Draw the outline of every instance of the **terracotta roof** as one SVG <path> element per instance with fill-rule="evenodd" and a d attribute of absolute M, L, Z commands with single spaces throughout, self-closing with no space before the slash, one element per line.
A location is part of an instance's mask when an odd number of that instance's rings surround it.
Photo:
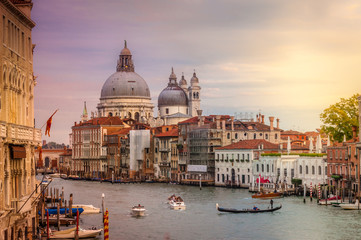
<path fill-rule="evenodd" d="M 126 128 L 119 130 L 110 134 L 107 135 L 127 135 L 131 129 L 132 128 Z"/>
<path fill-rule="evenodd" d="M 222 150 L 241 149 L 259 149 L 259 146 L 263 144 L 263 149 L 277 149 L 279 148 L 278 144 L 274 144 L 263 139 L 255 139 L 253 140 L 245 140 L 238 142 L 223 147 L 215 148 L 218 150 Z"/>
<path fill-rule="evenodd" d="M 91 119 L 87 121 L 76 124 L 76 126 L 93 125 L 124 125 L 123 121 L 119 118 L 121 117 L 114 116 L 112 117 L 100 117 Z"/>
<path fill-rule="evenodd" d="M 178 129 L 172 129 L 169 131 L 157 134 L 156 137 L 178 137 Z"/>
<path fill-rule="evenodd" d="M 304 135 L 306 134 L 297 131 L 291 130 L 286 130 L 288 131 L 284 131 L 280 134 L 283 135 Z"/>

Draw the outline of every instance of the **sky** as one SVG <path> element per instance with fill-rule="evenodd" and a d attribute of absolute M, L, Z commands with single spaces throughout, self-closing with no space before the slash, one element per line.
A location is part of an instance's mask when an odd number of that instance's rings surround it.
<path fill-rule="evenodd" d="M 32 34 L 32 41 L 36 46 L 34 52 L 34 73 L 37 83 L 35 90 L 35 126 L 40 129 L 55 110 L 60 109 L 53 118 L 50 137 L 42 135 L 43 140 L 68 144 L 72 126 L 79 121 L 86 100 L 88 112 L 95 111 L 103 84 L 116 70 L 117 60 L 126 40 L 133 57 L 136 72 L 145 79 L 149 87 L 156 114 L 158 95 L 167 85 L 172 66 L 179 81 L 183 71 L 188 84 L 195 69 L 201 86 L 201 106 L 204 115 L 241 113 L 255 116 L 260 112 L 265 115 L 267 125 L 269 115 L 280 119 L 280 128 L 286 130 L 313 131 L 321 126 L 319 114 L 330 105 L 361 91 L 361 2 L 354 0 L 308 0 L 300 1 L 278 0 L 226 0 L 222 1 L 210 0 L 109 0 L 105 1 L 91 0 L 33 0 L 32 18 L 36 24 Z"/>

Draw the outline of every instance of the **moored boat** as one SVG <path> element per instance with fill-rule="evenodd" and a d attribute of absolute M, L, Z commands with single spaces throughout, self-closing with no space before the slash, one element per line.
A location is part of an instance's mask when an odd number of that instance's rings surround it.
<path fill-rule="evenodd" d="M 360 205 L 357 199 L 355 203 L 343 203 L 339 205 L 342 209 L 349 210 L 361 210 L 361 203 Z"/>
<path fill-rule="evenodd" d="M 132 207 L 132 212 L 133 216 L 144 216 L 145 212 L 145 209 L 143 205 L 142 207 L 139 203 L 137 206 Z"/>
<path fill-rule="evenodd" d="M 243 209 L 225 208 L 219 207 L 218 203 L 216 203 L 216 209 L 221 212 L 239 213 L 257 213 L 272 212 L 276 211 L 282 208 L 282 205 L 279 206 L 279 207 L 264 209 L 257 209 L 259 208 L 253 209 Z"/>
<path fill-rule="evenodd" d="M 45 216 L 49 211 L 49 215 L 54 215 L 58 213 L 57 210 L 57 208 L 47 208 L 49 209 L 45 209 Z M 77 214 L 77 209 L 79 212 L 80 215 L 84 210 L 83 208 L 72 208 L 72 214 L 75 215 Z M 60 208 L 59 213 L 60 214 L 65 214 L 65 208 Z M 69 208 L 67 208 L 66 211 L 66 213 L 69 213 Z M 39 215 L 41 215 L 41 211 L 38 211 Z"/>
<path fill-rule="evenodd" d="M 335 196 L 325 199 L 323 199 L 319 200 L 319 204 L 322 205 L 330 205 L 334 203 L 340 203 L 341 201 L 341 197 L 339 196 Z"/>
<path fill-rule="evenodd" d="M 76 228 L 72 228 L 70 229 L 65 230 L 61 231 L 53 232 L 50 234 L 50 239 L 75 239 L 75 234 Z M 78 232 L 79 239 L 89 238 L 93 238 L 97 236 L 101 233 L 102 229 L 90 229 L 92 230 L 79 229 Z"/>
<path fill-rule="evenodd" d="M 84 214 L 95 214 L 100 213 L 100 208 L 97 208 L 92 205 L 77 204 L 73 204 L 72 207 L 75 208 L 82 208 L 84 210 L 83 213 Z"/>
<path fill-rule="evenodd" d="M 252 198 L 270 199 L 276 198 L 280 198 L 282 197 L 282 193 L 278 192 L 266 192 L 268 193 L 262 192 L 258 192 L 260 193 L 257 193 L 253 195 L 252 194 Z"/>

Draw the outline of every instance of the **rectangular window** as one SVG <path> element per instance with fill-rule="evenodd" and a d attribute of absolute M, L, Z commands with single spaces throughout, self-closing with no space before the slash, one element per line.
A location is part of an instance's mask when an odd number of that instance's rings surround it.
<path fill-rule="evenodd" d="M 291 169 L 291 177 L 293 180 L 294 176 L 294 169 Z"/>
<path fill-rule="evenodd" d="M 284 176 L 287 177 L 287 168 L 284 168 Z"/>

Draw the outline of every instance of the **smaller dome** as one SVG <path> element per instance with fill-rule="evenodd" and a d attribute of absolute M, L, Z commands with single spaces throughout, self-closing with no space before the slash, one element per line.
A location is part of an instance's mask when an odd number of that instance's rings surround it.
<path fill-rule="evenodd" d="M 178 86 L 169 86 L 163 90 L 160 94 L 158 98 L 158 107 L 167 106 L 188 106 L 188 99 L 186 94 L 183 89 Z"/>
<path fill-rule="evenodd" d="M 124 43 L 124 47 L 121 52 L 120 55 L 131 55 L 131 53 L 129 49 L 127 47 L 127 43 L 125 39 Z"/>
<path fill-rule="evenodd" d="M 123 48 L 120 54 L 121 55 L 131 55 L 131 54 L 130 50 L 126 47 L 124 48 Z"/>
<path fill-rule="evenodd" d="M 179 80 L 179 85 L 183 86 L 181 85 L 187 85 L 187 83 L 186 79 L 185 79 L 183 74 L 182 73 L 182 77 L 180 81 Z"/>
<path fill-rule="evenodd" d="M 197 77 L 195 71 L 193 74 L 193 78 L 192 76 L 190 83 L 191 81 L 191 84 L 197 83 L 198 85 L 199 81 Z"/>

